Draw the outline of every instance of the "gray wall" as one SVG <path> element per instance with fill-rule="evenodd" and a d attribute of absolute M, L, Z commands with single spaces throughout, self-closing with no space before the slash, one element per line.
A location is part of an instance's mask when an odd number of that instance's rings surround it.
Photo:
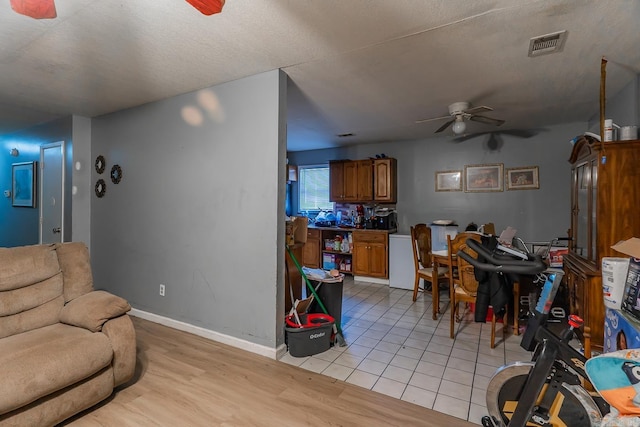
<path fill-rule="evenodd" d="M 34 244 L 39 243 L 39 208 L 12 207 L 11 198 L 5 198 L 3 194 L 4 190 L 11 190 L 12 163 L 39 161 L 41 144 L 64 141 L 68 156 L 72 151 L 72 117 L 67 117 L 24 130 L 10 134 L 0 136 L 0 222 L 3 226 L 0 230 L 0 247 L 9 247 Z M 67 196 L 65 208 L 67 212 L 65 219 L 65 240 L 71 240 L 71 201 Z M 18 148 L 20 155 L 15 157 L 10 156 L 9 152 L 13 147 Z M 68 177 L 71 173 L 70 164 L 68 162 L 66 172 Z"/>
<path fill-rule="evenodd" d="M 97 118 L 92 121 L 92 155 L 105 155 L 107 188 L 105 198 L 91 197 L 91 248 L 95 285 L 127 298 L 133 307 L 272 348 L 283 343 L 282 321 L 284 314 L 282 259 L 284 248 L 284 170 L 286 150 L 285 124 L 286 76 L 280 70 L 265 73 Z M 111 183 L 107 174 L 116 163 L 124 170 L 122 180 L 117 186 Z M 202 120 L 200 124 L 189 125 L 184 117 L 198 120 L 198 113 Z M 166 284 L 166 297 L 159 296 L 160 283 Z M 93 181 L 99 178 L 93 170 Z"/>
<path fill-rule="evenodd" d="M 575 123 L 559 126 L 553 126 L 528 139 L 523 139 L 501 134 L 503 145 L 496 151 L 489 150 L 486 146 L 487 135 L 455 144 L 449 136 L 425 140 L 356 145 L 345 149 L 331 149 L 288 153 L 289 163 L 298 165 L 323 163 L 331 160 L 345 158 L 354 160 L 367 158 L 383 153 L 398 160 L 398 201 L 396 206 L 398 211 L 399 233 L 408 234 L 410 225 L 421 222 L 430 222 L 437 219 L 453 219 L 462 227 L 472 221 L 478 224 L 494 222 L 498 232 L 510 225 L 518 230 L 517 235 L 528 241 L 540 240 L 545 241 L 565 235 L 569 226 L 570 195 L 569 191 L 570 167 L 568 160 L 571 149 L 570 140 L 585 131 L 587 123 Z M 539 166 L 540 189 L 487 193 L 435 192 L 435 171 L 464 170 L 464 165 L 503 163 L 505 167 Z M 297 207 L 297 184 L 292 189 L 294 210 Z"/>
<path fill-rule="evenodd" d="M 92 178 L 92 172 L 94 165 L 91 154 L 91 119 L 79 116 L 73 116 L 72 132 L 73 148 L 70 162 L 70 166 L 72 170 L 72 176 L 68 183 L 67 187 L 71 186 L 71 195 L 73 218 L 71 226 L 71 241 L 82 241 L 90 248 L 91 240 L 90 220 L 91 216 L 91 200 L 94 193 Z"/>

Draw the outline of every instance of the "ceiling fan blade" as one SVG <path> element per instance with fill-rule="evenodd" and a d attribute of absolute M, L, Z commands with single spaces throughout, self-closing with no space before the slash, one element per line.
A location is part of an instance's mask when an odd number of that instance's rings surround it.
<path fill-rule="evenodd" d="M 223 7 L 225 3 L 225 0 L 185 0 L 203 14 L 209 16 L 221 12 Z"/>
<path fill-rule="evenodd" d="M 52 19 L 57 17 L 57 13 L 55 7 L 54 0 L 11 0 L 11 6 L 14 11 L 20 14 L 36 19 Z"/>
<path fill-rule="evenodd" d="M 508 130 L 502 131 L 500 132 L 504 134 L 522 138 L 529 138 L 534 136 L 538 134 L 539 132 L 538 130 L 534 129 L 515 129 L 513 130 Z"/>
<path fill-rule="evenodd" d="M 499 126 L 505 123 L 505 121 L 503 120 L 486 117 L 487 116 L 471 115 L 470 120 L 487 124 L 496 125 L 494 126 Z"/>
<path fill-rule="evenodd" d="M 485 134 L 484 132 L 482 133 L 475 133 L 463 135 L 456 137 L 452 138 L 452 141 L 458 143 L 462 142 L 481 136 Z"/>
<path fill-rule="evenodd" d="M 470 114 L 475 114 L 489 111 L 493 111 L 494 110 L 490 107 L 486 106 L 476 106 L 478 107 L 473 107 L 466 110 L 465 109 L 465 113 Z"/>
<path fill-rule="evenodd" d="M 455 119 L 454 119 L 447 122 L 434 132 L 435 133 L 439 133 L 443 131 L 448 128 L 451 124 L 455 122 Z"/>
<path fill-rule="evenodd" d="M 448 116 L 443 116 L 439 117 L 424 119 L 416 120 L 415 123 L 418 124 L 431 121 L 441 120 L 446 119 L 450 119 L 451 117 L 451 115 L 446 115 Z"/>

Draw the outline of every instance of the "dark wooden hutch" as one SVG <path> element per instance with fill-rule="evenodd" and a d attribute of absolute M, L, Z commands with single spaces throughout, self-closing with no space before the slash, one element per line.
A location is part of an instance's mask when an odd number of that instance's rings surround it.
<path fill-rule="evenodd" d="M 610 248 L 618 241 L 640 236 L 640 140 L 629 141 L 601 142 L 589 136 L 583 136 L 575 142 L 569 161 L 571 165 L 571 227 L 569 231 L 571 240 L 569 253 L 564 257 L 564 266 L 570 301 L 570 310 L 584 319 L 583 341 L 587 358 L 591 356 L 591 349 L 602 351 L 604 336 L 604 307 L 601 283 L 601 263 L 603 257 L 624 256 Z"/>

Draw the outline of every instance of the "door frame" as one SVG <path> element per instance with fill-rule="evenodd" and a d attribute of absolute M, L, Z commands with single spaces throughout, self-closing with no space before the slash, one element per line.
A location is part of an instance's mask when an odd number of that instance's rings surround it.
<path fill-rule="evenodd" d="M 61 241 L 64 241 L 65 229 L 64 230 L 65 207 L 65 182 L 66 178 L 65 167 L 65 160 L 66 156 L 65 151 L 65 141 L 59 141 L 57 142 L 42 144 L 40 148 L 39 183 L 40 181 L 39 190 L 39 243 L 42 244 L 43 236 L 43 212 L 44 202 L 43 204 L 44 190 L 43 180 L 44 176 L 44 150 L 50 148 L 60 147 L 61 155 L 61 180 L 60 184 L 61 192 L 61 222 L 60 226 L 61 230 Z"/>

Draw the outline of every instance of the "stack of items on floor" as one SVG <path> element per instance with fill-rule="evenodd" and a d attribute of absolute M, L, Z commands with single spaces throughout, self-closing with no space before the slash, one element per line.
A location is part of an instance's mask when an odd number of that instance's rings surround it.
<path fill-rule="evenodd" d="M 290 356 L 301 357 L 314 355 L 328 350 L 335 341 L 342 341 L 339 345 L 344 345 L 339 325 L 342 305 L 342 287 L 344 275 L 335 270 L 327 271 L 320 269 L 312 269 L 302 266 L 300 270 L 309 289 L 311 296 L 301 301 L 297 300 L 293 302 L 293 307 L 285 319 L 286 340 Z M 318 286 L 312 287 L 310 280 L 316 282 Z"/>
<path fill-rule="evenodd" d="M 602 282 L 605 308 L 604 353 L 629 348 L 640 348 L 640 239 L 633 238 L 614 245 L 613 249 L 632 257 L 603 257 L 602 262 Z"/>

